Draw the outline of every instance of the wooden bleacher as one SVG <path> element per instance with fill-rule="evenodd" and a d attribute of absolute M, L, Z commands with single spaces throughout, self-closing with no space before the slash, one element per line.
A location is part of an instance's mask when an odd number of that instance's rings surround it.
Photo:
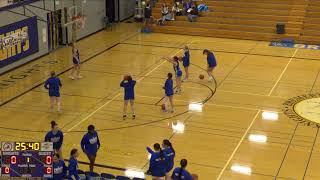
<path fill-rule="evenodd" d="M 300 41 L 305 42 L 311 44 L 320 44 L 320 1 L 316 0 L 309 0 L 309 5 L 307 9 L 306 15 L 304 19 L 304 23 L 303 27 L 301 31 Z"/>
<path fill-rule="evenodd" d="M 178 34 L 194 35 L 229 38 L 256 40 L 263 40 L 268 41 L 286 39 L 293 39 L 298 42 L 313 44 L 320 44 L 320 0 L 202 0 L 209 8 L 210 12 L 206 13 L 202 13 L 196 22 L 188 22 L 187 17 L 183 16 L 176 17 L 176 21 L 170 21 L 164 26 L 153 26 L 153 31 L 156 32 Z M 164 1 L 172 8 L 172 0 L 158 0 L 158 2 L 153 10 L 153 15 L 156 19 L 161 17 L 161 6 Z M 276 24 L 281 23 L 286 24 L 286 34 L 280 35 L 276 33 Z"/>

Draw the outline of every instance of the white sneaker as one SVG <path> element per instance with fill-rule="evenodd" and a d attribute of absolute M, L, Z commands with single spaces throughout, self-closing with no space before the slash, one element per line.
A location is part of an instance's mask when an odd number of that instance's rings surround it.
<path fill-rule="evenodd" d="M 76 79 L 74 77 L 70 75 L 69 78 L 73 80 Z"/>
<path fill-rule="evenodd" d="M 81 79 L 82 77 L 80 74 L 77 78 L 77 79 Z"/>

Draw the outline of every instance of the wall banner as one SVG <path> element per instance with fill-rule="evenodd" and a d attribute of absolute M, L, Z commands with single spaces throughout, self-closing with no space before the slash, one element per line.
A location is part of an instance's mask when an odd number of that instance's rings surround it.
<path fill-rule="evenodd" d="M 15 23 L 0 27 L 0 68 L 24 58 L 39 51 L 38 32 L 37 21 L 37 17 L 35 16 Z"/>

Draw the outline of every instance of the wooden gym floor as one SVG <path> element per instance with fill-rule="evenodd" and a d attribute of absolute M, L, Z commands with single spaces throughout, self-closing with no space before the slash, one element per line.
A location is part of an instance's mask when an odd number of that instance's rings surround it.
<path fill-rule="evenodd" d="M 1 102 L 5 103 L 0 108 L 0 133 L 1 141 L 42 141 L 46 132 L 50 129 L 50 120 L 56 120 L 65 135 L 63 154 L 66 159 L 71 148 L 79 148 L 83 132 L 89 124 L 94 124 L 99 131 L 102 146 L 98 154 L 97 164 L 123 168 L 141 169 L 146 170 L 148 161 L 145 147 L 167 138 L 171 140 L 177 153 L 176 166 L 181 158 L 187 158 L 189 162 L 188 170 L 199 175 L 199 180 L 224 179 L 252 179 L 256 180 L 267 179 L 304 179 L 313 180 L 320 179 L 319 167 L 320 163 L 320 140 L 318 136 L 318 129 L 301 125 L 282 114 L 282 103 L 293 96 L 319 91 L 320 51 L 311 50 L 269 47 L 267 42 L 239 40 L 163 34 L 139 34 L 134 24 L 122 24 L 113 31 L 103 31 L 84 39 L 77 43 L 83 63 L 81 80 L 70 80 L 67 69 L 71 67 L 71 57 L 70 48 L 62 48 L 29 64 L 1 76 L 0 81 L 8 83 L 1 91 Z M 160 111 L 161 99 L 163 95 L 162 87 L 167 73 L 173 71 L 170 64 L 161 60 L 161 56 L 183 55 L 181 49 L 185 44 L 191 47 L 191 82 L 183 83 L 183 94 L 174 96 L 174 101 L 178 106 L 175 114 L 167 114 Z M 123 93 L 118 84 L 124 74 L 131 74 L 138 82 L 136 89 L 136 102 L 137 120 L 122 120 Z M 59 73 L 64 72 L 59 76 L 62 80 L 62 114 L 50 112 L 47 93 L 42 85 L 32 88 L 47 79 L 50 70 L 55 70 Z M 197 79 L 200 74 L 205 74 L 202 68 L 206 68 L 206 60 L 202 53 L 203 48 L 214 49 L 219 66 L 213 71 L 218 85 Z M 188 112 L 188 104 L 192 102 L 203 102 L 214 92 L 213 96 L 204 104 L 203 112 Z M 185 129 L 183 134 L 173 133 L 170 125 L 179 121 L 184 123 Z M 279 118 L 275 121 L 262 120 L 263 111 L 278 112 Z M 251 174 L 243 174 L 230 170 L 233 165 L 251 167 Z M 253 134 L 267 136 L 267 141 L 263 143 L 249 141 L 248 137 Z M 109 172 L 120 175 L 123 171 L 101 168 L 95 169 L 100 172 Z M 26 93 L 8 102 L 6 101 L 26 91 Z M 86 156 L 82 153 L 79 160 L 87 161 Z M 81 169 L 87 170 L 88 166 L 81 166 Z M 28 70 L 35 69 L 25 75 Z"/>

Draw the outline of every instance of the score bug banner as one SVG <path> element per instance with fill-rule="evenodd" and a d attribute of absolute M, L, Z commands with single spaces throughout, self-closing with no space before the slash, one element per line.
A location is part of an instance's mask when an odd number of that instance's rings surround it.
<path fill-rule="evenodd" d="M 32 17 L 1 27 L 0 28 L 0 68 L 22 59 L 30 55 L 39 51 L 38 32 L 37 21 L 37 17 Z"/>

